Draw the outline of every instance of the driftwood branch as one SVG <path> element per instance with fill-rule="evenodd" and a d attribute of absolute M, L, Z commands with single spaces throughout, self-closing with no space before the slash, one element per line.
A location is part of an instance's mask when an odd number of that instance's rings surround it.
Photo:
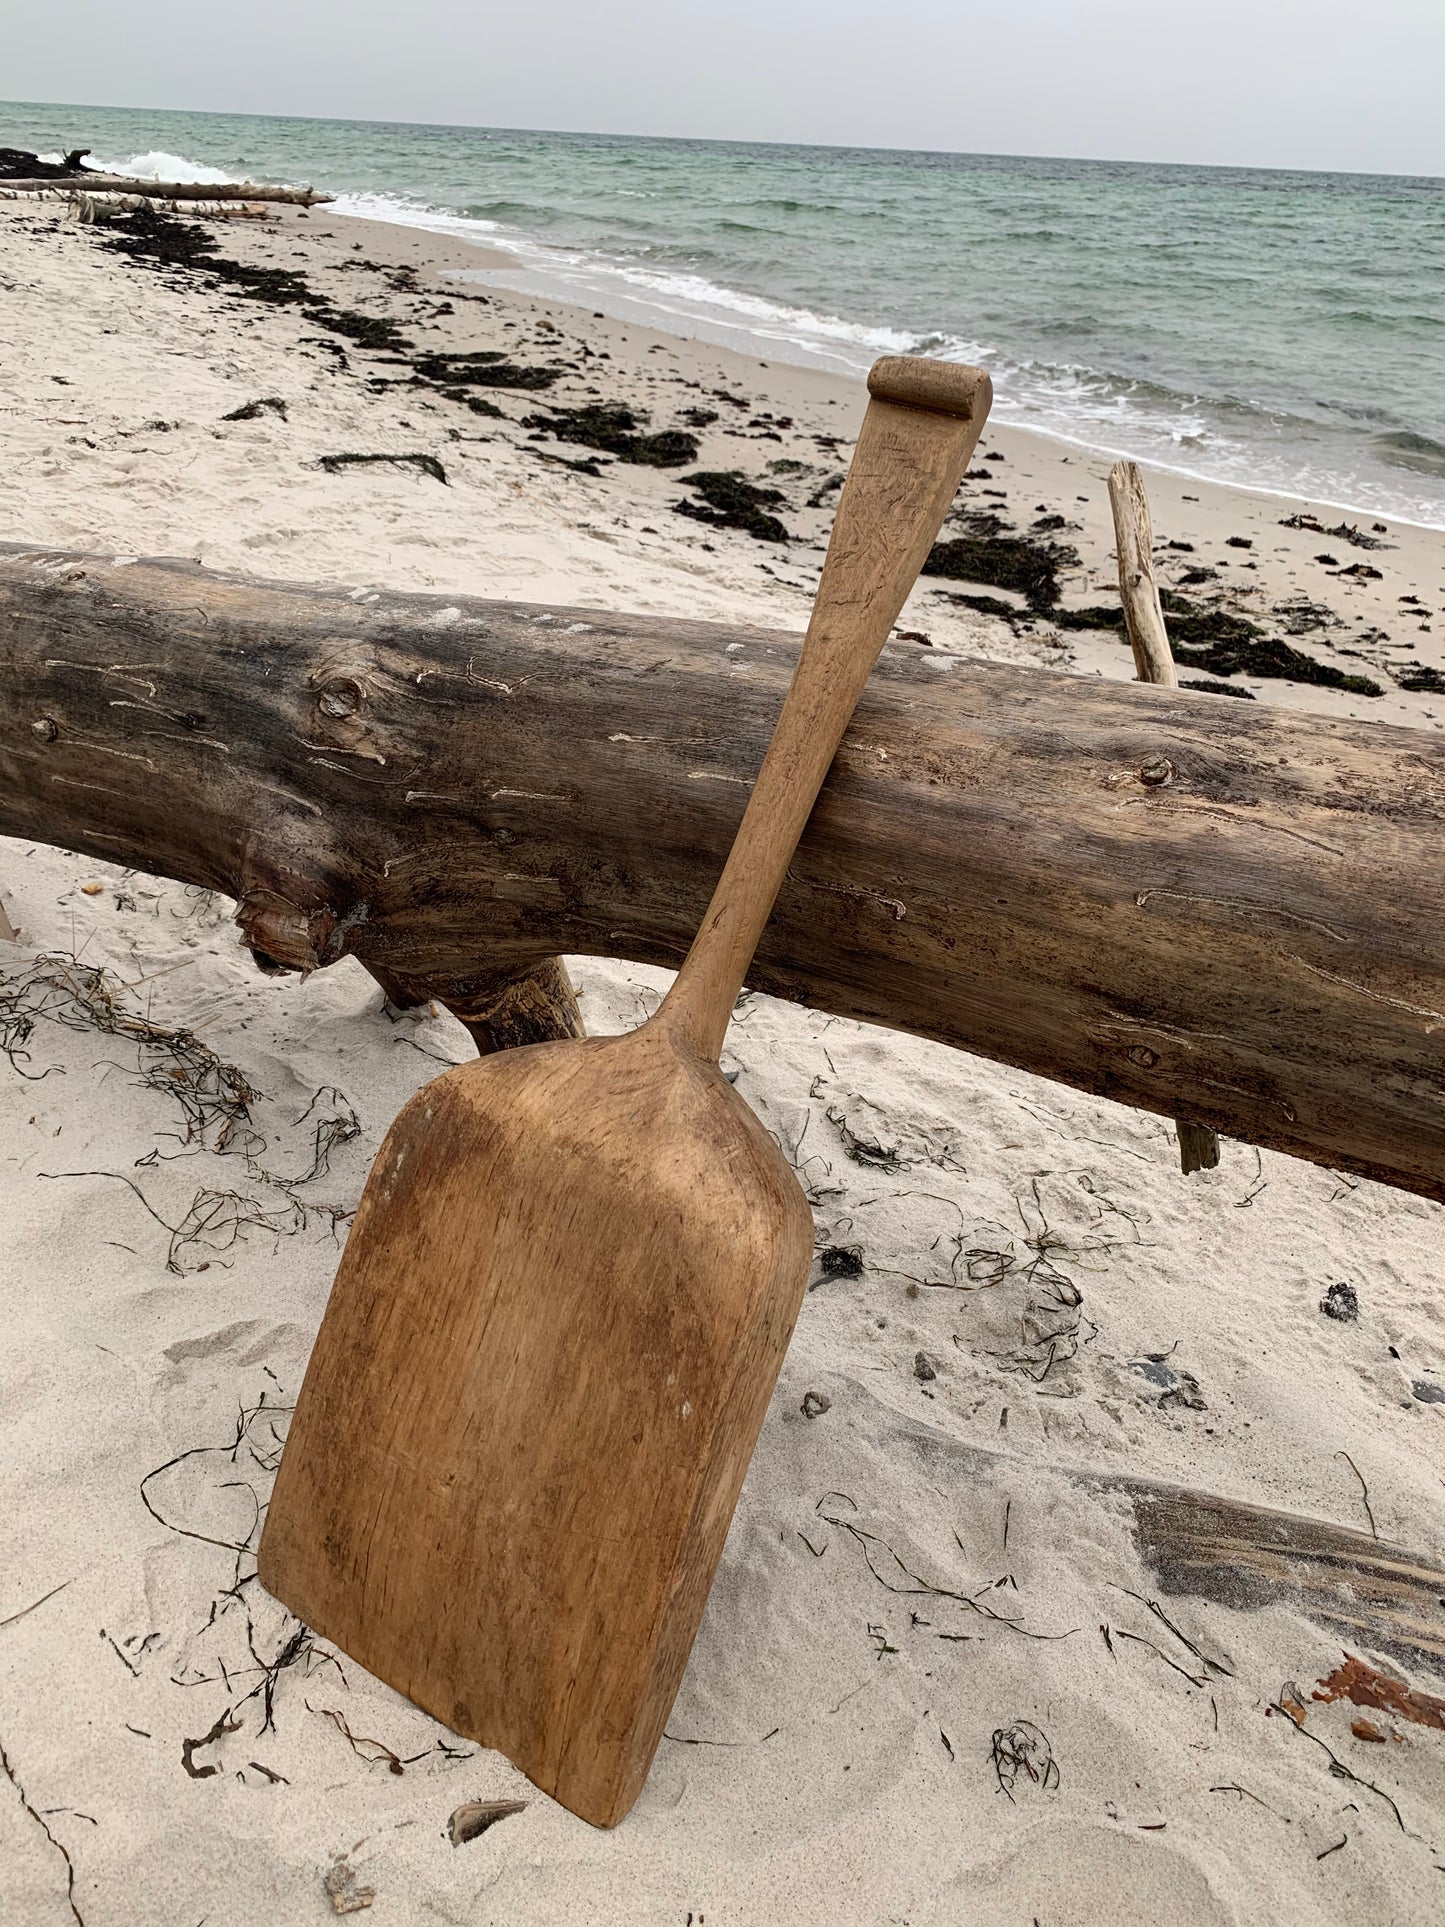
<path fill-rule="evenodd" d="M 1141 471 L 1133 461 L 1116 462 L 1107 481 L 1116 537 L 1118 569 L 1124 613 L 1139 681 L 1174 688 L 1178 680 L 1168 640 L 1152 563 L 1152 523 Z"/>
<path fill-rule="evenodd" d="M 1445 745 L 1430 733 L 956 658 L 902 643 L 886 651 L 832 771 L 761 946 L 750 981 L 772 993 L 940 1040 L 1127 1103 L 1445 1199 Z M 752 629 L 468 599 L 253 584 L 177 562 L 124 562 L 0 546 L 0 828 L 228 892 L 255 952 L 285 967 L 314 968 L 351 953 L 403 994 L 432 995 L 483 1025 L 529 975 L 570 951 L 676 966 L 685 952 L 729 846 L 796 657 L 798 638 Z"/>
<path fill-rule="evenodd" d="M 1120 590 L 1139 681 L 1167 687 L 1177 687 L 1177 676 L 1152 565 L 1152 522 L 1142 474 L 1136 463 L 1120 460 L 1110 471 L 1108 486 L 1116 534 Z M 1208 1127 L 1185 1119 L 1175 1120 L 1183 1175 L 1219 1166 L 1220 1152 L 1218 1134 Z"/>
<path fill-rule="evenodd" d="M 73 175 L 39 179 L 0 179 L 0 189 L 7 193 L 117 193 L 146 199 L 172 201 L 245 201 L 282 203 L 307 207 L 333 201 L 335 196 L 311 189 L 248 183 L 163 183 L 85 171 Z"/>

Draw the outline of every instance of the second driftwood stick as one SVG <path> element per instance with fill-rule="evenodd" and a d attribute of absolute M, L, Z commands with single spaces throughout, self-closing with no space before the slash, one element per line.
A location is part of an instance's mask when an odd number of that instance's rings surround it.
<path fill-rule="evenodd" d="M 1170 687 L 1179 685 L 1152 565 L 1152 523 L 1141 471 L 1133 461 L 1118 461 L 1110 471 L 1108 486 L 1115 529 L 1121 599 L 1139 681 Z M 1178 1118 L 1176 1125 L 1183 1174 L 1218 1166 L 1220 1155 L 1218 1134 L 1209 1126 Z"/>
<path fill-rule="evenodd" d="M 247 182 L 203 183 L 154 181 L 83 170 L 75 174 L 39 179 L 4 179 L 0 184 L 6 194 L 63 194 L 72 192 L 118 194 L 159 201 L 252 201 L 290 204 L 308 208 L 333 201 L 335 196 L 309 188 Z"/>

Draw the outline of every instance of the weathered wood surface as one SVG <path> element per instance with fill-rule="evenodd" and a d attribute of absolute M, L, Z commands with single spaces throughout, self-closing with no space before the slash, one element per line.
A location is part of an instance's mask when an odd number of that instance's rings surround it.
<path fill-rule="evenodd" d="M 85 171 L 74 175 L 40 179 L 0 179 L 0 194 L 117 193 L 153 200 L 218 202 L 227 201 L 249 201 L 290 204 L 305 207 L 331 202 L 336 197 L 313 189 L 248 183 L 214 183 L 157 182 Z"/>
<path fill-rule="evenodd" d="M 1136 462 L 1120 461 L 1109 472 L 1108 489 L 1116 537 L 1117 561 L 1124 614 L 1139 681 L 1165 687 L 1177 687 L 1178 678 L 1166 631 L 1152 559 L 1152 521 L 1141 472 Z"/>
<path fill-rule="evenodd" d="M 1445 747 L 1433 733 L 959 659 L 904 643 L 886 649 L 810 822 L 749 976 L 759 989 L 943 1041 L 1156 1112 L 1445 1199 Z M 471 599 L 256 585 L 176 562 L 129 562 L 0 547 L 0 828 L 230 892 L 252 945 L 294 969 L 353 954 L 404 990 L 438 996 L 465 1018 L 558 952 L 612 955 L 675 967 L 682 959 L 731 841 L 796 657 L 797 637 L 751 629 Z"/>
<path fill-rule="evenodd" d="M 682 1678 L 741 1486 L 806 1289 L 814 1249 L 810 1205 L 784 1154 L 717 1064 L 750 958 L 852 712 L 949 508 L 989 411 L 991 384 L 980 370 L 886 357 L 868 375 L 870 400 L 836 515 L 803 652 L 729 858 L 681 970 L 659 1011 L 626 1035 L 506 1053 L 450 1070 L 416 1093 L 393 1125 L 368 1180 L 297 1402 L 258 1553 L 260 1580 L 303 1621 L 465 1736 L 497 1749 L 567 1808 L 598 1825 L 616 1825 L 640 1792 Z"/>

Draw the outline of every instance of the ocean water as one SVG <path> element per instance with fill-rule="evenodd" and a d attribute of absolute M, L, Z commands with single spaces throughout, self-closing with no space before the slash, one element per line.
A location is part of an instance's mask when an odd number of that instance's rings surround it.
<path fill-rule="evenodd" d="M 880 351 L 919 351 L 984 363 L 995 377 L 997 419 L 1189 472 L 1445 528 L 1445 180 L 655 139 L 457 127 L 0 104 L 0 142 L 46 152 L 88 143 L 94 164 L 155 178 L 310 182 L 339 194 L 338 211 L 422 226 L 508 249 L 522 266 L 501 282 L 779 359 L 861 372 Z"/>

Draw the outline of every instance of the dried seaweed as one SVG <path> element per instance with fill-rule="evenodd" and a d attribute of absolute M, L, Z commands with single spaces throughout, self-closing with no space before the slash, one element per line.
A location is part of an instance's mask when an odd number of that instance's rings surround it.
<path fill-rule="evenodd" d="M 255 1468 L 266 1474 L 273 1474 L 280 1457 L 281 1441 L 275 1430 L 275 1419 L 289 1416 L 292 1406 L 270 1404 L 264 1392 L 254 1405 L 240 1407 L 232 1440 L 220 1445 L 211 1444 L 189 1447 L 148 1472 L 139 1483 L 139 1495 L 148 1512 L 167 1530 L 241 1555 L 253 1551 L 255 1534 L 263 1510 L 260 1498 L 246 1480 L 227 1481 L 228 1488 L 243 1486 L 251 1492 L 255 1514 L 246 1535 L 240 1540 L 221 1538 L 178 1523 L 153 1504 L 148 1487 L 165 1473 L 193 1459 L 216 1452 L 224 1453 L 233 1465 L 239 1465 L 243 1448 Z"/>
<path fill-rule="evenodd" d="M 609 453 L 626 463 L 663 468 L 683 466 L 696 458 L 699 449 L 695 436 L 683 430 L 669 430 L 648 434 L 642 432 L 646 419 L 624 403 L 595 403 L 524 418 L 524 426 L 557 439 Z"/>
<path fill-rule="evenodd" d="M 215 1776 L 221 1770 L 218 1764 L 212 1762 L 197 1767 L 194 1757 L 197 1751 L 213 1744 L 226 1735 L 240 1730 L 240 1722 L 232 1718 L 229 1710 L 218 1717 L 207 1733 L 197 1738 L 183 1738 L 181 1745 L 181 1759 L 184 1770 L 192 1779 L 203 1779 Z"/>
<path fill-rule="evenodd" d="M 1027 1720 L 1018 1720 L 1006 1727 L 995 1730 L 992 1736 L 990 1755 L 1000 1790 L 1014 1803 L 1014 1792 L 1021 1775 L 1025 1776 L 1028 1784 L 1042 1792 L 1054 1791 L 1060 1784 L 1060 1772 L 1048 1738 L 1039 1727 Z"/>
<path fill-rule="evenodd" d="M 45 1818 L 29 1799 L 2 1742 L 0 1742 L 0 1769 L 13 1787 L 24 1811 L 42 1831 L 50 1845 L 61 1857 L 67 1868 L 67 1901 L 77 1927 L 86 1927 L 75 1898 L 75 1868 L 69 1852 L 49 1827 Z"/>
<path fill-rule="evenodd" d="M 1114 630 L 1123 633 L 1126 627 L 1122 606 L 1115 604 L 1085 606 L 1074 609 L 1057 609 L 1051 612 L 1050 619 L 1060 628 L 1073 631 L 1092 630 Z"/>
<path fill-rule="evenodd" d="M 701 498 L 700 502 L 681 501 L 673 505 L 675 512 L 718 528 L 738 528 L 760 541 L 784 543 L 790 540 L 788 529 L 770 510 L 787 502 L 781 490 L 754 483 L 737 471 L 699 471 L 683 480 Z"/>
<path fill-rule="evenodd" d="M 1256 700 L 1254 692 L 1244 688 L 1214 680 L 1185 678 L 1180 680 L 1179 687 L 1206 693 L 1248 700 Z"/>
<path fill-rule="evenodd" d="M 831 1245 L 822 1250 L 818 1258 L 823 1276 L 830 1278 L 843 1277 L 852 1278 L 861 1276 L 864 1270 L 864 1262 L 860 1248 Z"/>
<path fill-rule="evenodd" d="M 0 1620 L 0 1630 L 18 1622 L 37 1610 L 74 1581 L 67 1580 L 54 1587 L 26 1606 Z"/>
<path fill-rule="evenodd" d="M 137 1045 L 139 1084 L 174 1099 L 182 1107 L 183 1125 L 179 1143 L 224 1154 L 238 1149 L 249 1156 L 263 1148 L 264 1140 L 254 1131 L 251 1108 L 258 1095 L 242 1071 L 224 1061 L 187 1027 L 170 1028 L 125 1007 L 130 989 L 103 967 L 84 964 L 73 956 L 45 952 L 17 972 L 0 977 L 0 1048 L 20 1074 L 29 1077 L 27 1045 L 39 1020 L 76 1032 L 91 1030 Z"/>
<path fill-rule="evenodd" d="M 1170 641 L 1177 664 L 1221 676 L 1244 674 L 1263 679 L 1277 679 L 1337 689 L 1364 696 L 1378 697 L 1384 692 L 1372 678 L 1347 674 L 1292 647 L 1280 638 L 1270 636 L 1248 618 L 1220 606 L 1204 608 L 1173 592 L 1162 590 L 1160 600 L 1167 617 Z"/>
<path fill-rule="evenodd" d="M 172 275 L 193 275 L 236 296 L 273 305 L 302 307 L 306 318 L 313 325 L 345 337 L 363 349 L 390 352 L 409 351 L 411 344 L 392 320 L 337 307 L 311 288 L 304 275 L 289 269 L 258 267 L 221 256 L 215 238 L 196 220 L 184 220 L 150 203 L 112 218 L 100 245 L 125 255 L 139 265 Z"/>
<path fill-rule="evenodd" d="M 861 1527 L 853 1517 L 824 1509 L 830 1501 L 842 1500 L 856 1511 L 856 1502 L 843 1493 L 829 1492 L 816 1503 L 815 1512 L 827 1524 L 848 1534 L 860 1548 L 871 1575 L 889 1592 L 905 1596 L 923 1595 L 953 1601 L 989 1621 L 1029 1638 L 1052 1641 L 1070 1638 L 1080 1629 L 1074 1628 L 1058 1633 L 1039 1632 L 983 1603 L 983 1595 L 998 1588 L 1002 1581 L 991 1580 L 971 1593 L 930 1582 L 914 1572 L 885 1540 Z M 909 1583 L 902 1584 L 875 1563 L 875 1549 L 883 1555 Z"/>
<path fill-rule="evenodd" d="M 1293 1694 L 1294 1711 L 1290 1710 L 1291 1689 L 1288 1685 L 1281 1689 L 1280 1697 L 1266 1707 L 1266 1715 L 1277 1712 L 1285 1717 L 1290 1727 L 1322 1749 L 1330 1759 L 1330 1775 L 1360 1786 L 1372 1792 L 1391 1809 L 1400 1831 L 1409 1833 L 1395 1799 L 1375 1783 L 1354 1773 L 1319 1736 L 1308 1731 L 1304 1724 L 1304 1707 L 1296 1689 Z"/>
<path fill-rule="evenodd" d="M 283 421 L 287 419 L 287 403 L 280 397 L 263 397 L 248 402 L 225 414 L 220 419 L 224 422 L 236 422 L 258 419 L 265 413 L 270 412 L 280 417 Z"/>
<path fill-rule="evenodd" d="M 382 464 L 412 466 L 446 486 L 447 477 L 444 467 L 436 457 L 425 453 L 411 452 L 407 453 L 342 453 L 318 456 L 318 466 L 329 473 L 338 473 L 346 467 Z"/>
<path fill-rule="evenodd" d="M 1071 546 L 1013 535 L 991 533 L 980 530 L 936 543 L 921 568 L 924 575 L 979 583 L 1021 594 L 1035 611 L 1051 611 L 1060 600 L 1059 571 L 1079 564 L 1079 555 Z"/>
<path fill-rule="evenodd" d="M 361 1134 L 361 1124 L 355 1109 L 337 1086 L 326 1086 L 319 1089 L 295 1123 L 302 1124 L 328 1099 L 327 1110 L 316 1119 L 313 1136 L 313 1156 L 310 1168 L 301 1176 L 285 1181 L 289 1185 L 303 1185 L 329 1172 L 331 1156 L 338 1148 L 356 1140 Z"/>
<path fill-rule="evenodd" d="M 473 386 L 528 392 L 544 391 L 554 385 L 561 371 L 557 368 L 513 363 L 497 350 L 468 353 L 427 355 L 416 358 L 412 365 L 421 380 L 449 389 Z"/>
<path fill-rule="evenodd" d="M 1344 523 L 1331 527 L 1324 526 L 1314 514 L 1296 513 L 1281 519 L 1278 526 L 1291 529 L 1307 531 L 1339 540 L 1364 550 L 1379 550 L 1391 546 L 1374 535 L 1362 531 L 1358 526 Z"/>
<path fill-rule="evenodd" d="M 394 1750 L 383 1742 L 353 1733 L 344 1715 L 337 1709 L 311 1706 L 307 1701 L 308 1710 L 329 1720 L 345 1738 L 353 1753 L 368 1764 L 385 1764 L 391 1774 L 398 1776 L 404 1773 L 404 1763 Z"/>

